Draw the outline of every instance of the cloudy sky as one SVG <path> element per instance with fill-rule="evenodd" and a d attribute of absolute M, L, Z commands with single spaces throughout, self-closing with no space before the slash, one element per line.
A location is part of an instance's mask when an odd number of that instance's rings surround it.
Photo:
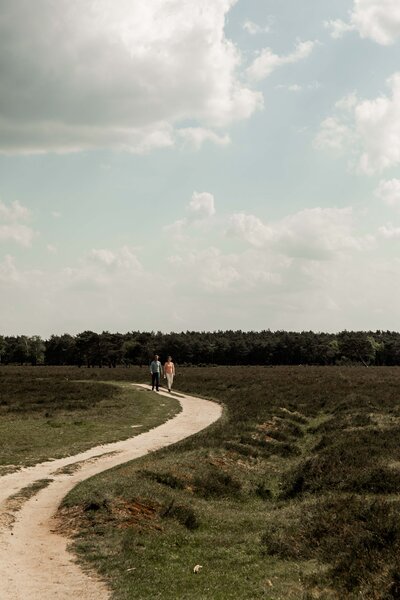
<path fill-rule="evenodd" d="M 400 329 L 400 0 L 149 0 L 0 0 L 0 334 L 48 335 L 62 332 L 151 330 L 172 331 L 234 329 L 339 331 L 345 329 Z"/>

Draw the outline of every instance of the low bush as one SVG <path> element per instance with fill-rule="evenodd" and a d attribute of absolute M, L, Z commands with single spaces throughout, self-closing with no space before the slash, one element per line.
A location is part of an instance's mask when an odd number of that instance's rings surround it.
<path fill-rule="evenodd" d="M 378 493 L 392 493 L 400 490 L 400 472 L 379 465 L 386 459 L 395 459 L 400 457 L 400 448 L 398 444 L 399 429 L 397 427 L 385 430 L 375 429 L 364 429 L 348 431 L 338 431 L 334 434 L 327 434 L 313 447 L 314 454 L 289 469 L 282 477 L 281 498 L 293 498 L 303 493 L 317 493 L 333 490 Z"/>
<path fill-rule="evenodd" d="M 274 520 L 262 534 L 261 543 L 263 552 L 285 559 L 318 559 L 328 566 L 327 575 L 332 585 L 342 590 L 341 597 L 347 597 L 350 592 L 358 597 L 382 599 L 399 598 L 399 581 L 398 556 L 400 552 L 400 501 L 394 501 L 356 496 L 329 496 L 307 506 L 300 517 L 285 520 Z"/>
<path fill-rule="evenodd" d="M 176 504 L 174 499 L 165 508 L 161 513 L 162 518 L 172 518 L 176 519 L 179 523 L 185 527 L 190 530 L 194 530 L 198 528 L 200 524 L 197 516 L 193 508 L 186 505 Z"/>
<path fill-rule="evenodd" d="M 216 498 L 237 497 L 240 493 L 242 487 L 240 482 L 235 478 L 229 474 L 211 465 L 210 465 L 205 468 L 199 470 L 194 477 L 193 484 L 195 493 L 207 499 L 210 498 Z"/>
<path fill-rule="evenodd" d="M 272 499 L 273 495 L 269 485 L 264 482 L 260 482 L 256 485 L 255 490 L 255 494 L 260 498 L 263 500 L 268 500 Z"/>

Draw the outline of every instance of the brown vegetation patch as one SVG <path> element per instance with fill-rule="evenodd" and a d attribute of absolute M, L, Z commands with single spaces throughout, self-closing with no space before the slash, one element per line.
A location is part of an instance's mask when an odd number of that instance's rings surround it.
<path fill-rule="evenodd" d="M 52 531 L 68 537 L 71 537 L 79 531 L 83 523 L 83 506 L 78 506 L 66 507 L 64 506 L 59 508 L 55 517 L 55 522 Z"/>
<path fill-rule="evenodd" d="M 141 529 L 151 529 L 162 530 L 161 525 L 157 522 L 159 518 L 161 509 L 162 508 L 160 504 L 154 502 L 150 503 L 147 501 L 116 499 L 111 506 L 111 512 L 114 518 L 118 520 L 117 526 L 123 528 L 134 527 L 138 527 Z"/>
<path fill-rule="evenodd" d="M 217 457 L 213 457 L 208 460 L 208 463 L 227 472 L 233 469 L 237 470 L 238 466 L 242 471 L 247 471 L 254 470 L 255 466 L 255 458 L 252 456 L 248 456 L 245 458 L 243 458 L 242 454 L 232 449 L 225 453 L 221 456 Z"/>
<path fill-rule="evenodd" d="M 159 522 L 162 509 L 162 505 L 158 503 L 140 499 L 128 500 L 121 498 L 116 498 L 111 502 L 104 501 L 100 504 L 94 502 L 84 505 L 76 505 L 69 507 L 60 507 L 57 514 L 57 522 L 54 530 L 63 535 L 72 536 L 79 531 L 108 523 L 113 522 L 114 526 L 121 529 L 134 528 L 144 531 L 154 530 L 161 531 L 162 528 Z"/>

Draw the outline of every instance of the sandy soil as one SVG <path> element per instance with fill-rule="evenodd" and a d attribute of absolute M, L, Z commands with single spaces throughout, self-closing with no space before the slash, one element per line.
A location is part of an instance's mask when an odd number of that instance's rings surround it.
<path fill-rule="evenodd" d="M 110 598 L 110 593 L 104 583 L 91 573 L 84 573 L 67 550 L 68 539 L 55 532 L 55 514 L 62 499 L 77 483 L 100 472 L 171 444 L 196 433 L 218 419 L 221 414 L 221 407 L 215 403 L 186 395 L 179 398 L 183 409 L 180 413 L 162 425 L 128 440 L 96 447 L 74 456 L 42 463 L 0 477 L 0 600 L 69 600 L 74 597 L 80 600 L 105 600 Z M 52 479 L 51 483 L 24 502 L 11 498 L 22 489 L 42 479 Z M 77 467 L 68 469 L 63 473 L 63 468 L 73 464 Z"/>

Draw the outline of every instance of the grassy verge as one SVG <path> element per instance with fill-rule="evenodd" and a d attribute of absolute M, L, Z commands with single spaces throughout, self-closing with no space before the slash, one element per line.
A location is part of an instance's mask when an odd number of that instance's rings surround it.
<path fill-rule="evenodd" d="M 52 373 L 51 369 L 10 369 L 2 367 L 0 371 L 0 474 L 8 472 L 13 466 L 30 465 L 47 459 L 73 455 L 94 446 L 132 437 L 165 421 L 180 409 L 176 399 L 162 397 L 135 387 L 124 381 L 105 382 L 73 379 L 75 371 Z M 87 374 L 80 370 L 79 374 L 82 378 Z"/>
<path fill-rule="evenodd" d="M 228 408 L 223 419 L 202 433 L 165 450 L 117 468 L 80 484 L 66 497 L 61 512 L 66 529 L 74 534 L 74 548 L 82 560 L 96 569 L 110 582 L 114 600 L 142 599 L 191 600 L 267 599 L 272 600 L 350 599 L 387 600 L 400 598 L 400 571 L 397 563 L 400 550 L 400 447 L 398 443 L 400 422 L 400 368 L 261 368 L 180 368 L 176 383 L 178 390 L 218 399 Z M 203 565 L 198 575 L 193 572 L 194 565 Z"/>

